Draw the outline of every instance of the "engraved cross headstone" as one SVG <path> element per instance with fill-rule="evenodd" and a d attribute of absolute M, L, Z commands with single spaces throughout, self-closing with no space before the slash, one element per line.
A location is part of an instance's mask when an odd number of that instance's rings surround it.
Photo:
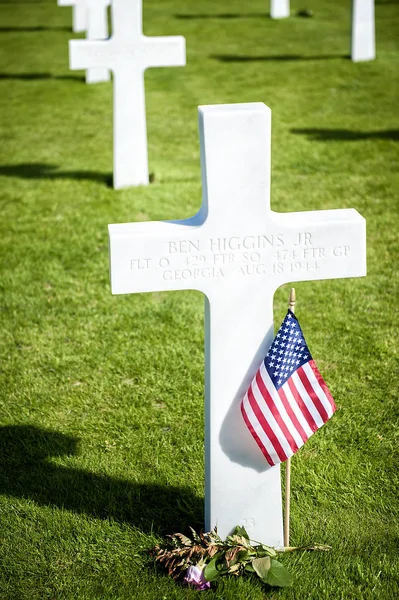
<path fill-rule="evenodd" d="M 206 465 L 205 526 L 207 530 L 216 525 L 223 538 L 237 525 L 245 525 L 252 539 L 278 546 L 283 546 L 280 466 L 269 467 L 245 425 L 240 412 L 240 402 L 273 339 L 273 296 L 277 288 L 287 282 L 359 276 L 366 274 L 365 219 L 353 209 L 287 213 L 277 213 L 270 209 L 270 162 L 271 110 L 262 103 L 199 107 L 199 112 L 203 197 L 202 208 L 193 218 L 180 221 L 116 224 L 109 226 L 111 281 L 113 294 L 188 289 L 199 290 L 205 294 L 205 461 Z"/>
<path fill-rule="evenodd" d="M 68 6 L 72 5 L 77 12 L 77 17 L 82 18 L 81 13 L 83 12 L 85 24 L 86 36 L 87 41 L 104 40 L 108 37 L 108 8 L 111 0 L 58 0 L 58 6 Z M 108 70 L 102 66 L 97 67 L 88 68 L 86 72 L 86 83 L 94 83 L 105 82 L 110 80 L 110 74 Z"/>
<path fill-rule="evenodd" d="M 285 18 L 290 16 L 290 0 L 270 0 L 270 14 L 271 18 L 277 19 L 281 18 Z"/>
<path fill-rule="evenodd" d="M 351 58 L 353 62 L 367 61 L 375 59 L 375 29 L 374 0 L 352 0 L 352 18 L 351 41 Z"/>
<path fill-rule="evenodd" d="M 131 185 L 148 184 L 148 168 L 144 78 L 144 71 L 150 67 L 185 66 L 185 39 L 181 36 L 149 38 L 142 33 L 142 0 L 113 0 L 111 7 L 113 30 L 112 37 L 105 41 L 90 41 L 70 40 L 70 69 L 79 69 L 93 67 L 104 67 L 112 70 L 114 75 L 114 188 L 120 188 Z"/>

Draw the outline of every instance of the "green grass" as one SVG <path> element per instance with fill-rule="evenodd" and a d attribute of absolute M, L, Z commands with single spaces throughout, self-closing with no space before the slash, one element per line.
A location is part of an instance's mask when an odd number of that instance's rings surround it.
<path fill-rule="evenodd" d="M 67 44 L 72 11 L 56 7 L 56 1 L 0 1 L 0 198 L 1 202 L 0 557 L 0 600 L 153 600 L 197 598 L 197 592 L 180 587 L 154 569 L 145 552 L 165 534 L 203 523 L 203 298 L 199 293 L 181 292 L 111 297 L 108 279 L 107 223 L 182 218 L 192 215 L 201 203 L 197 108 L 198 104 L 263 101 L 273 110 L 272 207 L 279 211 L 355 207 L 368 221 L 368 278 L 297 284 L 297 311 L 311 349 L 339 407 L 336 416 L 294 457 L 292 483 L 292 544 L 320 542 L 333 545 L 329 554 L 298 554 L 282 558 L 296 578 L 293 589 L 268 591 L 255 581 L 226 580 L 205 596 L 222 600 L 296 599 L 395 600 L 399 597 L 398 406 L 398 198 L 398 48 L 399 2 L 376 0 L 377 61 L 353 64 L 348 59 L 350 6 L 349 0 L 307 2 L 315 14 L 313 19 L 295 18 L 274 22 L 267 18 L 268 1 L 144 0 L 144 32 L 149 35 L 183 34 L 187 40 L 187 68 L 149 69 L 146 82 L 150 171 L 157 177 L 152 186 L 116 191 L 107 186 L 112 167 L 112 84 L 85 86 L 82 73 L 68 72 Z M 275 322 L 284 317 L 289 285 L 275 293 Z M 304 4 L 292 0 L 293 13 Z"/>

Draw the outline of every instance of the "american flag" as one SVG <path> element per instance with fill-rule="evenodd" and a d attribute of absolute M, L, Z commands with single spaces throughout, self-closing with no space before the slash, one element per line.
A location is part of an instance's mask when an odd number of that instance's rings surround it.
<path fill-rule="evenodd" d="M 247 426 L 267 461 L 271 466 L 284 461 L 295 453 L 309 438 L 317 430 L 332 416 L 336 409 L 334 401 L 312 358 L 297 319 L 293 312 L 289 310 L 268 352 L 241 403 L 241 411 Z"/>

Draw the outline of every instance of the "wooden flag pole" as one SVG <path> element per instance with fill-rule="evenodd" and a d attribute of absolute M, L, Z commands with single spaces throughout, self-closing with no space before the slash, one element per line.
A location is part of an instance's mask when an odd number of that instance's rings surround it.
<path fill-rule="evenodd" d="M 285 462 L 286 466 L 285 475 L 285 508 L 284 531 L 284 547 L 289 547 L 290 516 L 290 497 L 291 475 L 291 458 L 288 458 Z M 293 313 L 295 312 L 296 296 L 295 292 L 295 288 L 291 288 L 288 307 Z"/>

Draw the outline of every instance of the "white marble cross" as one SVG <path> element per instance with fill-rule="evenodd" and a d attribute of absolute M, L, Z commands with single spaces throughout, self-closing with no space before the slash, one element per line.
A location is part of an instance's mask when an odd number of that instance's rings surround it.
<path fill-rule="evenodd" d="M 113 0 L 111 7 L 112 12 L 113 32 L 112 37 L 105 41 L 90 41 L 70 40 L 70 69 L 79 69 L 93 67 L 106 67 L 114 72 L 114 188 L 120 188 L 132 185 L 148 184 L 148 168 L 144 78 L 144 71 L 150 67 L 185 66 L 185 40 L 183 36 L 163 37 L 148 37 L 142 34 L 142 0 Z"/>
<path fill-rule="evenodd" d="M 76 12 L 76 17 L 85 22 L 86 37 L 86 41 L 104 40 L 108 38 L 108 10 L 111 0 L 58 0 L 58 6 L 73 6 L 74 10 L 74 17 Z M 88 68 L 86 72 L 86 83 L 94 83 L 105 82 L 110 80 L 110 71 L 102 66 L 97 67 Z"/>
<path fill-rule="evenodd" d="M 203 196 L 201 210 L 188 220 L 109 225 L 111 282 L 112 294 L 190 289 L 205 293 L 205 520 L 206 531 L 216 525 L 223 538 L 237 525 L 245 525 L 252 539 L 278 546 L 283 546 L 280 466 L 269 467 L 245 425 L 240 412 L 240 402 L 273 339 L 273 297 L 277 288 L 287 282 L 361 276 L 366 275 L 365 220 L 355 209 L 286 213 L 277 213 L 270 209 L 270 164 L 271 110 L 262 103 L 199 107 L 199 114 Z"/>
<path fill-rule="evenodd" d="M 57 0 L 57 5 L 61 7 L 72 6 L 72 31 L 75 33 L 80 33 L 86 31 L 86 25 L 87 27 L 86 19 L 86 15 L 85 0 Z"/>
<path fill-rule="evenodd" d="M 75 4 L 72 8 L 73 12 L 72 21 L 72 29 L 74 33 L 81 33 L 86 31 L 87 24 L 86 23 L 86 12 L 85 8 L 83 4 Z"/>
<path fill-rule="evenodd" d="M 270 0 L 270 14 L 271 18 L 277 19 L 281 18 L 285 18 L 290 16 L 290 0 Z"/>
<path fill-rule="evenodd" d="M 85 0 L 57 0 L 57 5 L 61 7 L 72 6 L 72 31 L 75 33 L 80 33 L 86 31 L 86 17 Z"/>
<path fill-rule="evenodd" d="M 352 16 L 351 39 L 351 58 L 353 62 L 367 61 L 375 59 L 375 19 L 374 0 L 352 0 Z"/>

